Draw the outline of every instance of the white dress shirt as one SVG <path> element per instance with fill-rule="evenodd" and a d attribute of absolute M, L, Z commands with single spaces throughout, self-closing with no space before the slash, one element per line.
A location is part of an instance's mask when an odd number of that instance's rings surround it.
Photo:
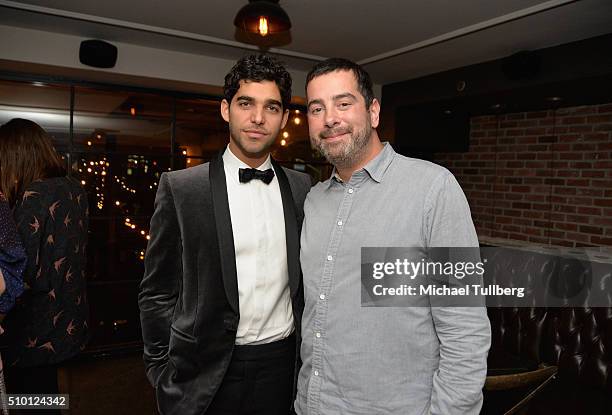
<path fill-rule="evenodd" d="M 280 188 L 276 175 L 269 185 L 260 180 L 254 179 L 247 183 L 239 183 L 239 168 L 250 168 L 234 155 L 228 147 L 224 153 L 223 158 L 235 251 L 238 286 L 240 318 L 237 331 L 236 344 L 265 344 L 286 338 L 293 332 L 294 324 L 288 279 L 285 225 Z M 272 167 L 269 155 L 265 162 L 256 169 L 265 170 Z"/>

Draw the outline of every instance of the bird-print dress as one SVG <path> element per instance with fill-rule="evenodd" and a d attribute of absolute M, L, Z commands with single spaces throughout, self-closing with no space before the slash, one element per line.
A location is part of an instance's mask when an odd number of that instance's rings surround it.
<path fill-rule="evenodd" d="M 58 177 L 33 182 L 18 199 L 13 212 L 18 231 L 27 255 L 27 263 L 23 278 L 26 289 L 6 318 L 5 323 L 7 349 L 5 356 L 5 365 L 20 367 L 31 367 L 55 364 L 65 361 L 83 349 L 88 339 L 88 310 L 85 273 L 88 220 L 88 204 L 86 192 L 75 180 L 67 177 Z"/>

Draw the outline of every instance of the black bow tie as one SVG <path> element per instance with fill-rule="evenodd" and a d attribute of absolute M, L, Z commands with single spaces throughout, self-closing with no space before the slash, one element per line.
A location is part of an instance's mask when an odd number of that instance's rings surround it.
<path fill-rule="evenodd" d="M 274 171 L 270 168 L 264 171 L 252 168 L 239 168 L 239 181 L 242 183 L 247 183 L 254 179 L 262 180 L 266 185 L 270 183 L 274 177 Z"/>

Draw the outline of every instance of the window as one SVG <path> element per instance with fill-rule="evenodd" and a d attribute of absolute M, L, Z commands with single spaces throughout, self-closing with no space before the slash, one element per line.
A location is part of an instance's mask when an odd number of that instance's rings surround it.
<path fill-rule="evenodd" d="M 41 82 L 19 79 L 0 80 L 0 124 L 16 117 L 26 118 L 38 123 L 53 137 L 53 143 L 69 164 L 70 174 L 79 180 L 88 193 L 90 218 L 87 266 L 88 294 L 91 311 L 92 339 L 88 349 L 141 343 L 137 294 L 144 270 L 144 262 L 155 195 L 161 173 L 189 167 L 206 162 L 217 155 L 228 143 L 228 129 L 219 112 L 220 98 L 101 85 Z M 305 116 L 299 109 L 291 109 L 288 123 L 273 147 L 273 156 L 286 166 L 311 173 L 316 179 L 327 178 L 330 168 L 310 147 Z"/>

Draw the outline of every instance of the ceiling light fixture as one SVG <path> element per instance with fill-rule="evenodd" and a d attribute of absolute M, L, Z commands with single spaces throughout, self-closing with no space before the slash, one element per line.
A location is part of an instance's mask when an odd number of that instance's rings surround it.
<path fill-rule="evenodd" d="M 291 22 L 288 15 L 279 4 L 279 0 L 249 0 L 249 3 L 239 10 L 234 20 L 234 25 L 240 29 L 250 33 L 254 33 L 263 37 L 272 34 L 289 31 L 291 27 Z"/>

